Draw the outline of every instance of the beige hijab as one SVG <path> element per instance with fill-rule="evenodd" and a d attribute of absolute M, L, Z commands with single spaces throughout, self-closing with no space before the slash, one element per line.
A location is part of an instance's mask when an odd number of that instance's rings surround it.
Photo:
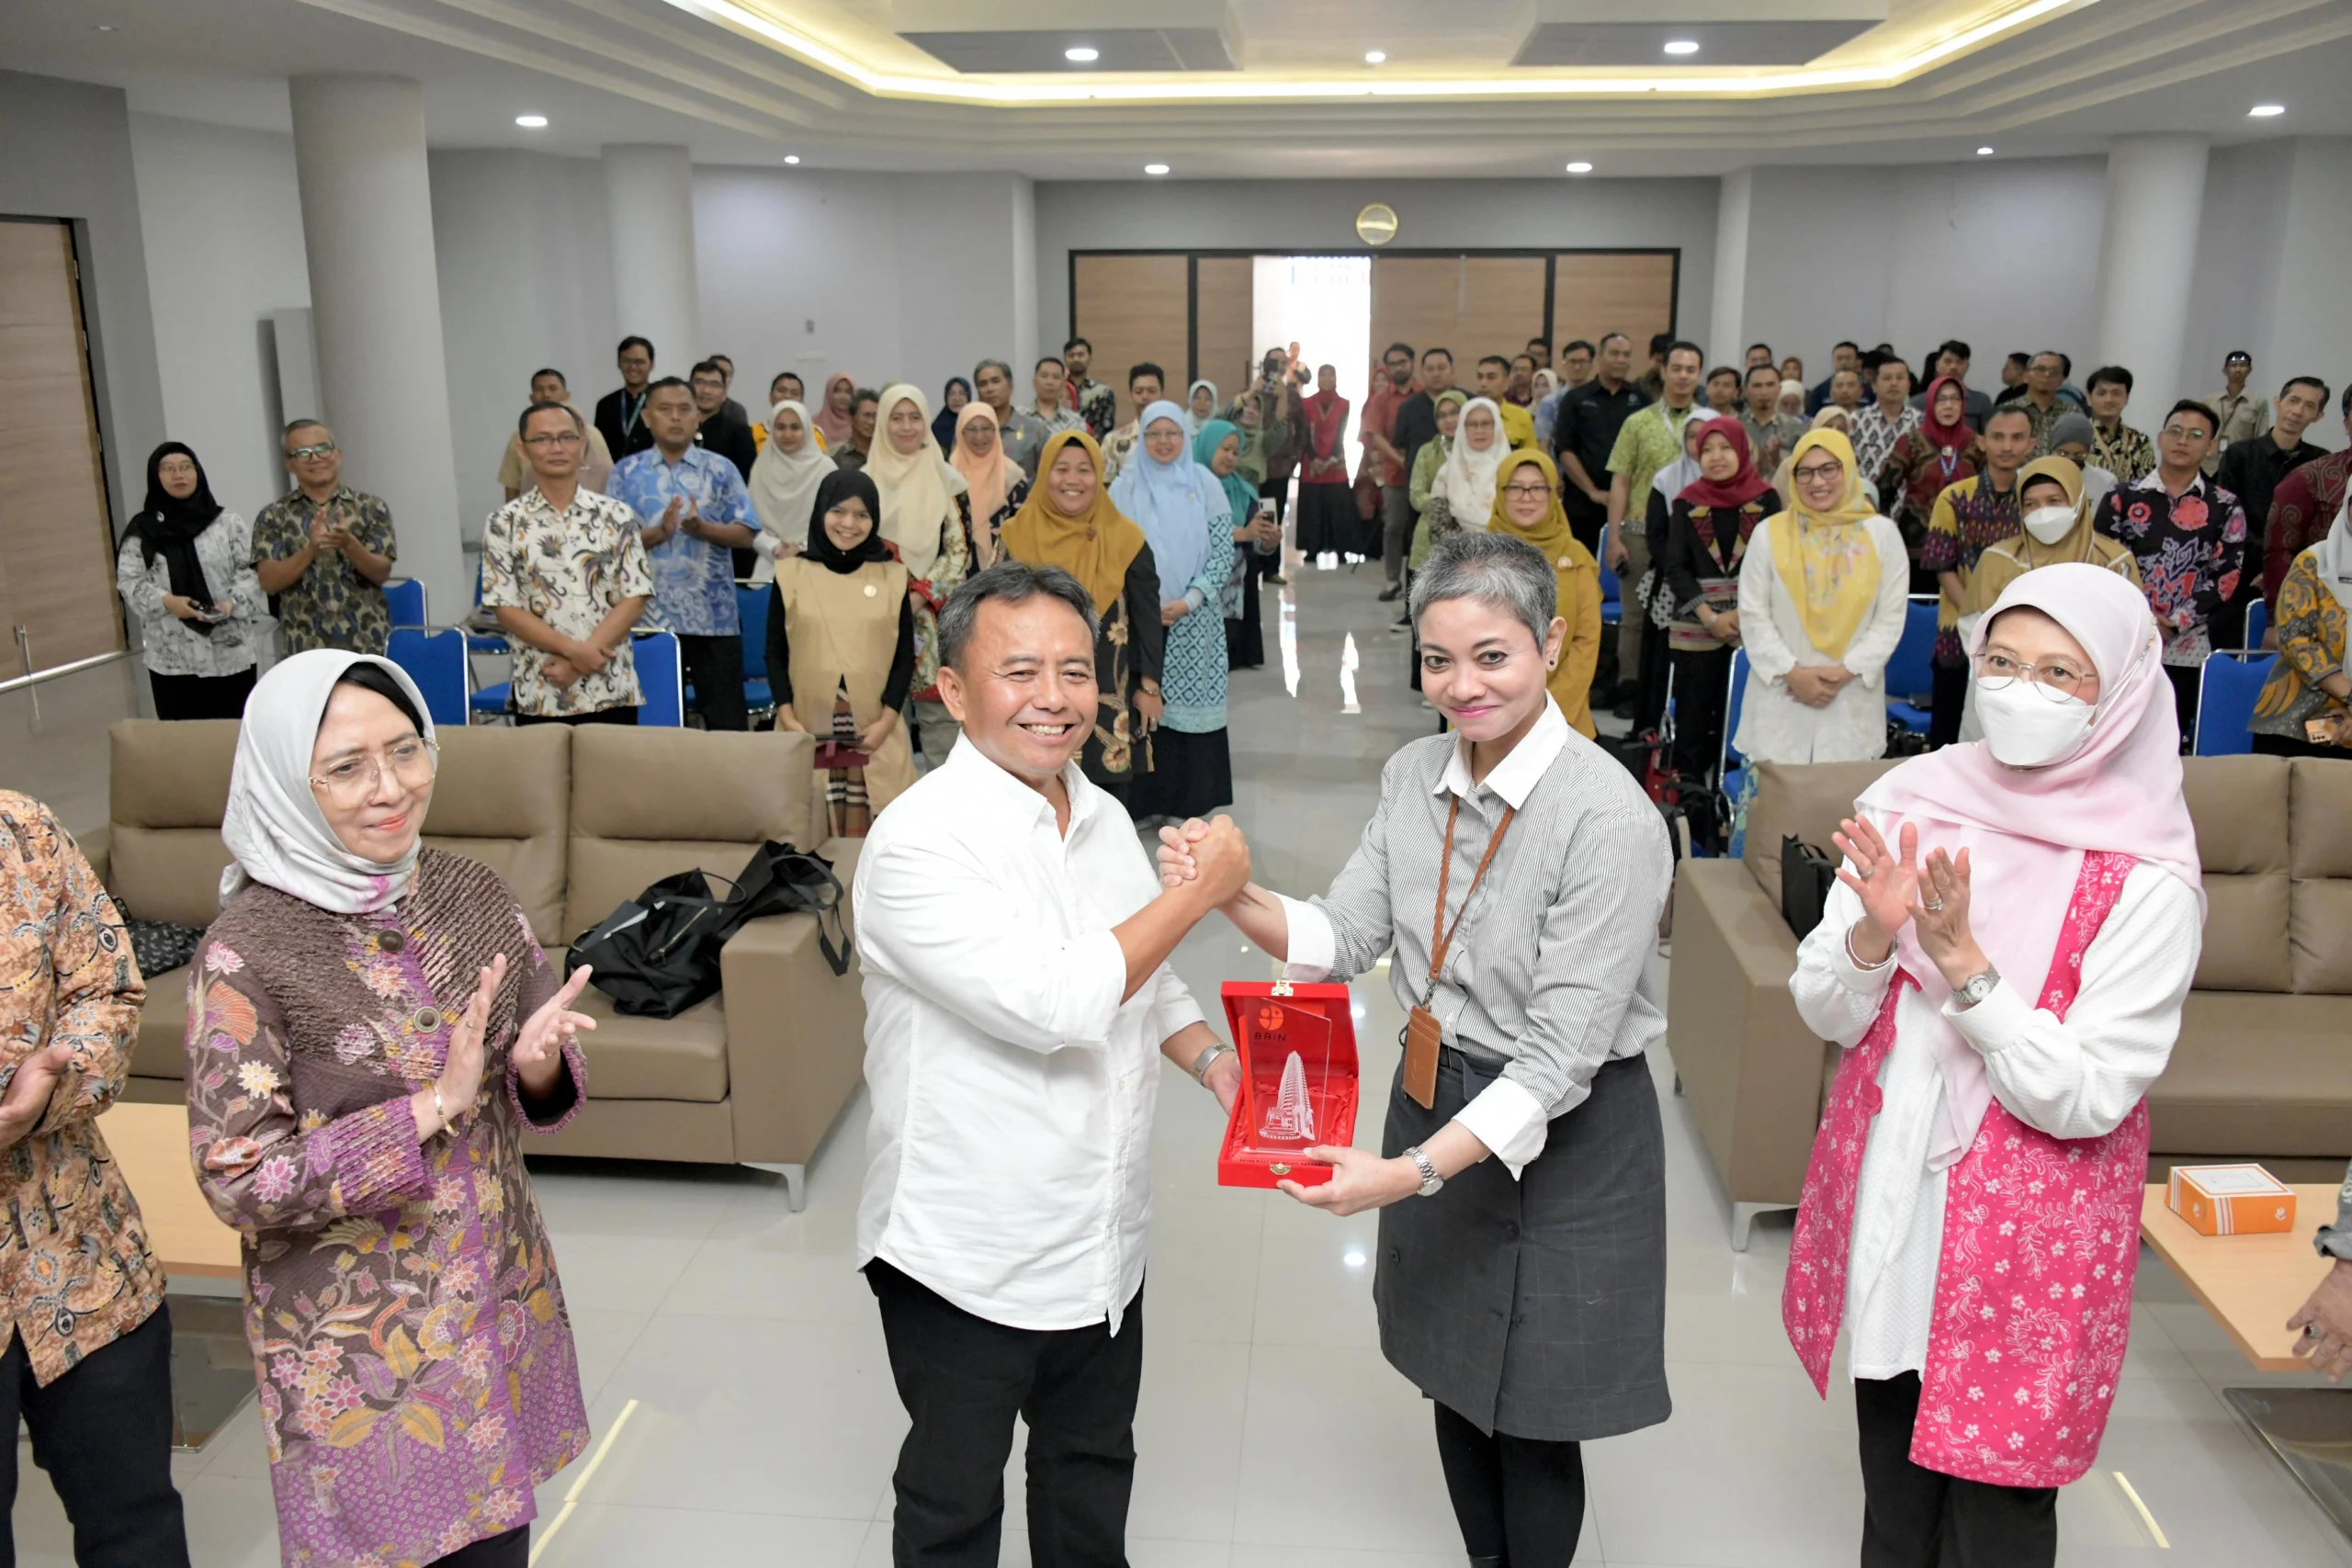
<path fill-rule="evenodd" d="M 969 491 L 967 479 L 946 461 L 930 430 L 931 412 L 920 389 L 900 382 L 886 388 L 879 396 L 873 445 L 864 470 L 875 484 L 882 504 L 881 535 L 899 548 L 900 558 L 916 579 L 928 581 L 941 548 L 942 529 L 955 513 L 954 498 Z M 921 420 L 919 445 L 913 453 L 900 453 L 889 434 L 889 418 L 900 402 L 912 402 Z"/>
<path fill-rule="evenodd" d="M 969 489 L 977 564 L 984 568 L 994 563 L 998 544 L 988 525 L 1001 508 L 1012 486 L 1023 477 L 1019 466 L 1005 455 L 994 411 L 975 397 L 957 413 L 950 463 L 965 478 Z M 996 431 L 997 437 L 986 457 L 973 455 L 963 439 L 967 426 L 984 422 Z"/>

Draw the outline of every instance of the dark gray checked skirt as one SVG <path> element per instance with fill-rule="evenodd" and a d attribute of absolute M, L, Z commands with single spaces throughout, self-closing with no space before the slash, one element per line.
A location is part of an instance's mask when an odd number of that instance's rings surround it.
<path fill-rule="evenodd" d="M 1596 1073 L 1588 1100 L 1550 1122 L 1545 1149 L 1515 1183 L 1499 1159 L 1488 1158 L 1457 1175 L 1433 1198 L 1408 1198 L 1381 1210 L 1374 1291 L 1384 1354 L 1419 1389 L 1484 1429 L 1546 1441 L 1589 1440 L 1661 1424 L 1671 1413 L 1663 1359 L 1667 1260 L 1663 1141 L 1658 1103 L 1646 1063 L 1634 1058 L 1611 1061 Z M 1442 1054 L 1434 1109 L 1422 1111 L 1393 1082 L 1382 1148 L 1390 1158 L 1434 1135 L 1482 1088 L 1492 1071 L 1449 1048 Z"/>

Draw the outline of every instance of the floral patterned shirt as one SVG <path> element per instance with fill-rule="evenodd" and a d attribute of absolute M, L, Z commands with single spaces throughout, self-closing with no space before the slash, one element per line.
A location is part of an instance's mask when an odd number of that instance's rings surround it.
<path fill-rule="evenodd" d="M 1954 572 L 1962 579 L 1962 590 L 1979 558 L 1988 547 L 2022 533 L 2018 488 L 2014 474 L 2007 491 L 1991 488 L 1989 474 L 1979 474 L 1946 486 L 1935 501 L 1918 552 L 1919 568 L 1934 573 Z M 1939 609 L 1939 632 L 1932 654 L 1937 660 L 1949 664 L 1962 661 L 1966 656 L 1957 628 L 1962 599 L 1946 588 L 1941 593 Z"/>
<path fill-rule="evenodd" d="M 96 1123 L 123 1087 L 145 989 L 118 910 L 83 855 L 46 807 L 22 795 L 0 790 L 0 1090 L 31 1053 L 59 1043 L 73 1053 L 42 1116 L 28 1135 L 0 1151 L 0 1279 L 7 1281 L 0 1348 L 21 1337 L 36 1382 L 45 1387 L 85 1358 L 144 1323 L 162 1301 L 164 1281 L 139 1212 Z"/>
<path fill-rule="evenodd" d="M 1917 428 L 1923 416 L 1920 411 L 1905 404 L 1894 418 L 1887 417 L 1874 400 L 1850 416 L 1850 443 L 1860 475 L 1879 487 L 1883 498 L 1887 489 L 1882 476 L 1899 441 Z M 1794 451 L 1792 442 L 1787 450 Z"/>
<path fill-rule="evenodd" d="M 2258 698 L 2251 726 L 2252 731 L 2306 740 L 2306 721 L 2318 716 L 2341 717 L 2348 705 L 2321 686 L 2320 682 L 2344 671 L 2347 627 L 2346 610 L 2322 575 L 2315 551 L 2307 550 L 2297 557 L 2279 591 L 2278 626 L 2279 655 Z"/>
<path fill-rule="evenodd" d="M 2246 528 L 2243 512 L 2235 497 L 2199 472 L 2177 497 L 2168 493 L 2159 470 L 2118 486 L 2098 506 L 2095 528 L 2130 547 L 2138 559 L 2142 584 L 2165 642 L 2163 660 L 2169 665 L 2198 666 L 2211 650 L 2210 626 L 2212 616 L 2234 595 L 2245 567 Z"/>
<path fill-rule="evenodd" d="M 691 502 L 707 523 L 747 525 L 757 531 L 759 524 L 735 465 L 719 454 L 701 446 L 689 446 L 674 463 L 655 447 L 621 459 L 609 478 L 606 492 L 626 503 L 646 527 L 658 524 L 673 497 Z M 652 623 L 684 636 L 729 636 L 741 632 L 731 548 L 692 536 L 681 528 L 662 543 L 644 551 L 655 583 Z"/>
<path fill-rule="evenodd" d="M 585 1063 L 572 1047 L 548 1102 L 526 1107 L 509 1055 L 520 1021 L 553 994 L 557 981 L 504 882 L 481 863 L 427 847 L 401 899 L 375 914 L 338 915 L 265 886 L 245 887 L 214 921 L 190 968 L 186 1055 L 191 1154 L 201 1189 L 222 1219 L 243 1234 L 244 1307 L 285 1562 L 333 1567 L 430 1562 L 534 1517 L 534 1490 L 583 1450 L 589 1435 L 566 1304 L 520 1151 L 520 1134 L 560 1127 L 585 1100 Z M 474 1110 L 421 1146 L 407 1096 L 435 1079 L 480 968 L 503 953 L 510 969 L 489 1021 L 482 1089 Z"/>
<path fill-rule="evenodd" d="M 527 610 L 565 637 L 584 638 L 594 632 L 619 601 L 652 597 L 656 588 L 639 536 L 639 517 L 625 502 L 582 489 L 560 513 L 536 487 L 493 513 L 485 526 L 481 568 L 483 605 Z M 517 712 L 534 716 L 565 716 L 640 705 L 643 697 L 626 641 L 600 671 L 581 672 L 570 686 L 559 686 L 544 672 L 550 655 L 515 640 L 512 692 Z"/>
<path fill-rule="evenodd" d="M 2136 479 L 2156 468 L 2157 457 L 2154 443 L 2146 434 L 2119 422 L 2113 432 L 2101 429 L 2094 420 L 2094 439 L 2087 456 L 2089 464 L 2109 469 L 2121 483 Z"/>
<path fill-rule="evenodd" d="M 1091 436 L 1099 443 L 1108 435 L 1116 422 L 1116 394 L 1110 385 L 1090 378 L 1076 386 L 1071 402 Z"/>
<path fill-rule="evenodd" d="M 288 655 L 319 648 L 382 655 L 387 649 L 391 615 L 383 587 L 364 579 L 340 550 L 320 550 L 301 577 L 274 597 L 285 651 Z M 340 485 L 324 502 L 313 502 L 300 488 L 263 508 L 253 525 L 253 565 L 294 557 L 307 546 L 313 523 L 322 510 L 335 510 L 361 547 L 396 562 L 397 544 L 390 509 L 382 500 Z"/>

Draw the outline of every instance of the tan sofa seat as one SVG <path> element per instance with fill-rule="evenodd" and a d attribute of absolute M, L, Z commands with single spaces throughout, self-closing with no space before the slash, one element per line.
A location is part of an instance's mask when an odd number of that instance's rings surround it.
<path fill-rule="evenodd" d="M 2352 1142 L 2352 998 L 2193 989 L 2185 1004 L 2181 1032 L 2165 1071 L 2149 1091 L 2153 1150 L 2162 1155 L 2244 1159 L 2269 1156 L 2333 1157 L 2341 1164 Z"/>
<path fill-rule="evenodd" d="M 671 1020 L 635 1017 L 616 1011 L 610 998 L 592 986 L 583 991 L 577 1010 L 596 1021 L 596 1028 L 579 1036 L 588 1065 L 591 1099 L 675 1100 L 716 1104 L 727 1099 L 729 1090 L 728 1040 L 722 998 L 714 997 Z"/>

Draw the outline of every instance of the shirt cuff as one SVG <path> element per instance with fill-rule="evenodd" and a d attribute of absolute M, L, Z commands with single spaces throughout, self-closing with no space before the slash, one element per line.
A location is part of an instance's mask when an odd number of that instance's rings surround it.
<path fill-rule="evenodd" d="M 1888 958 L 1879 964 L 1865 968 L 1855 961 L 1849 944 L 1852 927 L 1849 927 L 1846 934 L 1841 935 L 1834 942 L 1830 965 L 1834 976 L 1844 987 L 1860 995 L 1870 996 L 1882 992 L 1892 979 L 1896 970 L 1894 950 L 1890 950 Z"/>
<path fill-rule="evenodd" d="M 1942 1013 L 1981 1055 L 1997 1055 L 2021 1036 L 2034 1010 L 2005 978 L 1997 982 L 1992 993 L 1972 1007 L 1960 1007 L 1956 998 L 1944 1004 Z"/>
<path fill-rule="evenodd" d="M 1508 1077 L 1498 1077 L 1460 1111 L 1454 1119 L 1475 1135 L 1507 1167 L 1514 1181 L 1520 1179 L 1524 1168 L 1544 1151 L 1549 1120 L 1543 1107 L 1524 1087 Z"/>
<path fill-rule="evenodd" d="M 1336 956 L 1336 934 L 1327 913 L 1312 904 L 1276 895 L 1283 906 L 1287 924 L 1287 959 L 1283 978 L 1295 983 L 1320 983 L 1329 976 Z"/>

